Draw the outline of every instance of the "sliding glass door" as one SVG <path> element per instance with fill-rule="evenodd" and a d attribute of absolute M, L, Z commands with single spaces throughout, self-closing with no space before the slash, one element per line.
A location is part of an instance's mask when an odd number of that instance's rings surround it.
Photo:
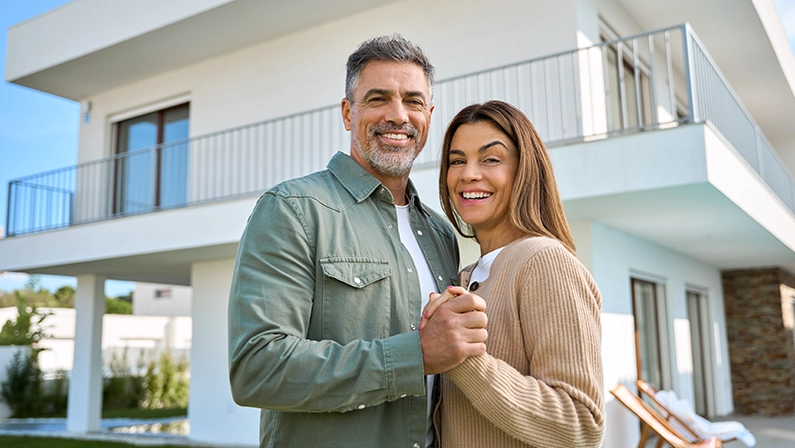
<path fill-rule="evenodd" d="M 117 143 L 116 148 L 117 157 L 115 169 L 116 175 L 114 202 L 114 213 L 119 214 L 137 213 L 184 204 L 187 199 L 188 138 L 189 134 L 189 105 L 185 104 L 122 121 L 116 124 Z"/>

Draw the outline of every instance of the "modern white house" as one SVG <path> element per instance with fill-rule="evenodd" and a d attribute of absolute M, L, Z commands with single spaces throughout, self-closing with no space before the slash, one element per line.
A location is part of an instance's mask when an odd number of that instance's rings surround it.
<path fill-rule="evenodd" d="M 78 165 L 14 180 L 9 184 L 8 237 L 0 241 L 0 270 L 77 276 L 75 349 L 67 427 L 76 433 L 99 430 L 100 340 L 106 278 L 192 287 L 190 438 L 200 442 L 256 445 L 259 411 L 234 405 L 227 380 L 226 309 L 237 243 L 258 195 L 277 182 L 322 169 L 335 151 L 347 151 L 350 143 L 339 116 L 347 57 L 365 38 L 397 32 L 423 47 L 437 68 L 431 136 L 411 175 L 426 203 L 437 208 L 437 161 L 445 124 L 465 104 L 497 98 L 523 108 L 548 144 L 581 259 L 592 272 L 603 294 L 603 350 L 608 420 L 605 447 L 631 446 L 639 439 L 639 424 L 608 392 L 619 381 L 631 387 L 638 376 L 688 399 L 702 415 L 713 417 L 738 412 L 795 412 L 795 345 L 793 341 L 795 265 L 795 61 L 772 0 L 349 0 L 329 1 L 205 0 L 74 1 L 8 29 L 7 81 L 82 103 Z M 478 255 L 471 242 L 461 242 L 466 264 Z"/>

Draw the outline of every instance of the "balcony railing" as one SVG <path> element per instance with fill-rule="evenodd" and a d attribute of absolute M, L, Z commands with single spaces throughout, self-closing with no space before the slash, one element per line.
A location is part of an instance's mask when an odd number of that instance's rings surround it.
<path fill-rule="evenodd" d="M 447 124 L 464 105 L 499 98 L 519 106 L 528 116 L 550 147 L 616 135 L 710 121 L 791 212 L 795 213 L 795 181 L 716 66 L 688 24 L 678 26 L 438 82 L 434 89 L 435 110 L 427 145 L 414 167 L 436 166 L 443 132 Z M 112 218 L 256 194 L 281 181 L 322 169 L 334 152 L 348 149 L 349 139 L 342 124 L 338 104 L 311 111 L 248 125 L 14 180 L 9 183 L 7 227 L 8 236 L 27 234 Z"/>

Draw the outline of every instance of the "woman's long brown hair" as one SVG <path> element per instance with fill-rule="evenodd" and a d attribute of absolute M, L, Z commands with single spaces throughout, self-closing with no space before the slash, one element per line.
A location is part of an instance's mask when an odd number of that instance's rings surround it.
<path fill-rule="evenodd" d="M 472 228 L 462 221 L 453 208 L 447 184 L 450 148 L 454 134 L 461 125 L 485 122 L 493 124 L 511 139 L 519 153 L 519 164 L 511 194 L 509 210 L 509 218 L 512 225 L 525 235 L 545 236 L 559 240 L 571 253 L 576 254 L 575 248 L 556 183 L 551 162 L 545 146 L 531 122 L 523 112 L 510 104 L 502 101 L 493 100 L 485 103 L 467 106 L 456 115 L 448 126 L 443 140 L 439 184 L 439 191 L 441 204 L 448 218 L 463 237 L 476 238 Z"/>

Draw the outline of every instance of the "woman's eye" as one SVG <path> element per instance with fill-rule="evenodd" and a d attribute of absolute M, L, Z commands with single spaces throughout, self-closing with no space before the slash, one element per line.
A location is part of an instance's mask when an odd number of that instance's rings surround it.
<path fill-rule="evenodd" d="M 450 166 L 459 165 L 465 164 L 463 160 L 451 160 L 449 163 Z"/>
<path fill-rule="evenodd" d="M 484 159 L 484 162 L 489 164 L 493 164 L 501 162 L 500 161 L 500 159 L 491 157 Z"/>

